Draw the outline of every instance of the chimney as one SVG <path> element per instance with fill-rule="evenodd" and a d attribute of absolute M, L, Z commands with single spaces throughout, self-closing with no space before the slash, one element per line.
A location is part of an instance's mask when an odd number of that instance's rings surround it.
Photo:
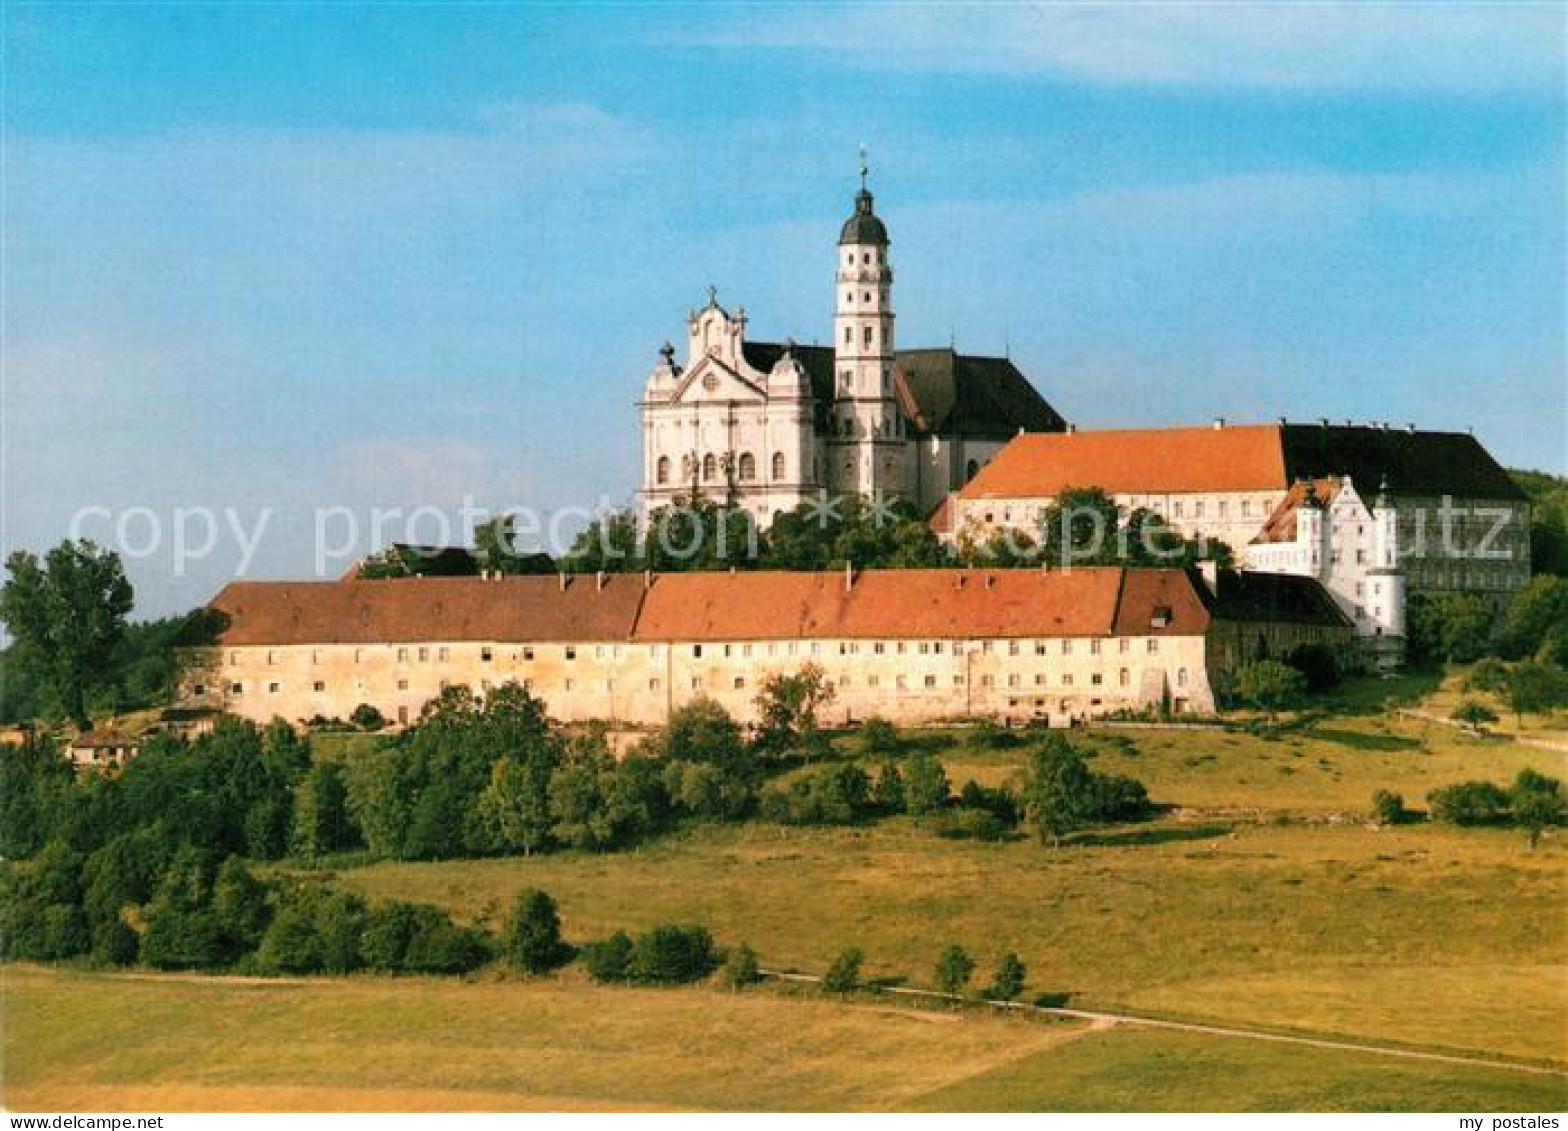
<path fill-rule="evenodd" d="M 844 580 L 845 592 L 847 593 L 851 591 L 854 583 L 854 573 L 852 561 L 846 561 L 845 566 Z"/>
<path fill-rule="evenodd" d="M 560 572 L 558 575 L 560 591 L 564 592 L 567 588 L 568 582 L 568 578 L 566 572 Z"/>
<path fill-rule="evenodd" d="M 985 586 L 988 591 L 993 587 L 995 582 L 995 578 L 994 574 L 987 573 L 985 580 Z"/>
<path fill-rule="evenodd" d="M 1319 417 L 1319 425 L 1324 428 L 1327 428 L 1329 425 L 1329 419 L 1325 417 Z"/>
<path fill-rule="evenodd" d="M 1075 434 L 1077 430 L 1076 424 L 1072 423 L 1068 423 L 1066 426 L 1066 434 Z"/>
<path fill-rule="evenodd" d="M 645 589 L 651 589 L 653 577 L 653 571 L 650 569 L 645 569 L 644 574 L 644 579 Z"/>
<path fill-rule="evenodd" d="M 1406 428 L 1409 433 L 1413 434 L 1417 431 L 1416 424 L 1413 422 L 1407 422 Z"/>
<path fill-rule="evenodd" d="M 601 570 L 596 572 L 596 591 L 601 591 L 604 587 L 606 577 L 605 572 Z"/>
<path fill-rule="evenodd" d="M 1278 425 L 1283 426 L 1287 425 L 1287 418 L 1282 415 L 1277 417 L 1277 421 Z"/>
<path fill-rule="evenodd" d="M 1226 425 L 1226 419 L 1223 417 L 1215 417 L 1213 420 L 1213 428 L 1216 430 L 1222 430 Z"/>

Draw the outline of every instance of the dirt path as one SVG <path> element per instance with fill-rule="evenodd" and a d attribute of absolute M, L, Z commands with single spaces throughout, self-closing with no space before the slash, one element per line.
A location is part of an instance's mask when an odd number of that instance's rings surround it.
<path fill-rule="evenodd" d="M 1250 1040 L 1271 1042 L 1397 1058 L 1517 1071 L 1539 1075 L 1568 1076 L 1568 1069 L 1472 1055 L 1399 1048 L 1335 1039 L 1286 1034 L 1269 1031 L 1173 1020 L 1114 1012 L 1033 1005 L 1024 1003 L 991 1001 L 985 1003 L 997 1008 L 1088 1021 L 1092 1030 L 1124 1025 Z M 876 992 L 943 1002 L 959 1002 L 965 1000 L 957 995 L 908 987 L 881 987 Z M 820 985 L 819 976 L 763 970 L 764 977 L 781 981 Z"/>

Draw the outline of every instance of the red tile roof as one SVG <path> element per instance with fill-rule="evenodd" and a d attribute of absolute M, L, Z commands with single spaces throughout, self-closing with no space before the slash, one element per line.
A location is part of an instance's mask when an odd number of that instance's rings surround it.
<path fill-rule="evenodd" d="M 381 581 L 286 582 L 234 582 L 225 587 L 209 606 L 230 618 L 220 638 L 224 645 L 320 643 L 392 643 L 426 641 L 607 641 L 628 639 L 644 592 L 642 575 L 607 575 L 601 588 L 592 575 L 570 577 L 564 590 L 557 576 L 512 576 L 500 578 L 416 578 Z"/>
<path fill-rule="evenodd" d="M 224 646 L 461 641 L 528 642 L 681 642 L 811 639 L 929 639 L 1079 637 L 1119 635 L 1200 635 L 1223 611 L 1208 601 L 1185 571 L 1101 567 L 1070 570 L 868 570 L 847 579 L 842 572 L 663 573 L 646 582 L 642 575 L 578 576 L 563 588 L 556 577 L 459 578 L 386 581 L 287 582 L 232 582 L 210 605 L 229 618 L 218 642 Z"/>
<path fill-rule="evenodd" d="M 1297 536 L 1297 511 L 1306 498 L 1307 481 L 1302 481 L 1292 485 L 1286 495 L 1277 506 L 1252 542 L 1260 543 L 1294 542 Z M 1324 506 L 1329 505 L 1340 490 L 1341 481 L 1337 478 L 1322 478 L 1311 482 L 1317 500 Z"/>
<path fill-rule="evenodd" d="M 1069 571 L 1011 570 L 872 570 L 859 573 L 847 588 L 844 573 L 792 573 L 780 572 L 667 574 L 656 578 L 644 602 L 634 638 L 649 641 L 705 641 L 787 639 L 1008 638 L 1108 635 L 1117 629 L 1124 571 L 1118 568 L 1088 568 Z M 1181 612 L 1165 630 L 1173 634 L 1202 633 L 1209 619 L 1196 595 L 1180 600 L 1179 591 L 1192 585 L 1180 571 L 1170 571 L 1171 604 Z M 1142 580 L 1134 588 L 1140 601 L 1147 590 Z"/>
<path fill-rule="evenodd" d="M 1068 487 L 1100 487 L 1110 493 L 1169 493 L 1281 489 L 1287 484 L 1279 427 L 1273 425 L 1028 434 L 1013 439 L 959 492 L 963 499 L 1053 497 Z"/>

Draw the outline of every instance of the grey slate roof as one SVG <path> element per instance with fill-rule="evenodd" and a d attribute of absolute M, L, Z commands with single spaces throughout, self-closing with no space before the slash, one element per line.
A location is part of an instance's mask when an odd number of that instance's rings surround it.
<path fill-rule="evenodd" d="M 1063 431 L 1065 422 L 1009 359 L 958 354 L 949 348 L 898 350 L 895 355 L 895 370 L 902 407 L 916 435 L 964 435 L 982 438 L 1007 439 L 1022 430 L 1033 432 Z M 831 347 L 795 345 L 791 351 L 810 377 L 819 427 L 826 427 L 827 408 L 835 396 L 834 351 Z M 745 361 L 762 372 L 769 371 L 786 350 L 782 343 L 743 342 Z"/>
<path fill-rule="evenodd" d="M 1349 475 L 1360 493 L 1370 500 L 1385 477 L 1393 495 L 1443 496 L 1524 501 L 1526 495 L 1472 434 L 1416 431 L 1368 426 L 1286 424 L 1281 429 L 1285 469 L 1289 480 Z"/>

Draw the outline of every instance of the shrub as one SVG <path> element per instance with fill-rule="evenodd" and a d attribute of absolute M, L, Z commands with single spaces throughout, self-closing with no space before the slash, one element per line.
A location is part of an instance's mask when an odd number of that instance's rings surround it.
<path fill-rule="evenodd" d="M 1377 790 L 1372 797 L 1372 810 L 1374 818 L 1379 824 L 1392 825 L 1400 823 L 1405 819 L 1406 813 L 1403 799 L 1400 794 L 1384 790 Z"/>
<path fill-rule="evenodd" d="M 1485 693 L 1500 694 L 1506 691 L 1508 682 L 1508 670 L 1506 665 L 1496 658 L 1487 657 L 1478 661 L 1465 678 L 1464 685 L 1466 689 Z"/>
<path fill-rule="evenodd" d="M 856 823 L 871 811 L 871 791 L 869 779 L 863 771 L 853 765 L 839 764 L 817 769 L 781 783 L 773 783 L 761 794 L 761 808 L 764 816 L 782 823 L 801 825 L 832 825 Z"/>
<path fill-rule="evenodd" d="M 1453 720 L 1475 727 L 1498 722 L 1498 715 L 1484 704 L 1474 699 L 1465 699 L 1456 706 L 1450 715 Z"/>
<path fill-rule="evenodd" d="M 950 784 L 945 769 L 939 759 L 930 754 L 920 754 L 907 759 L 902 772 L 906 813 L 915 816 L 921 816 L 944 808 L 949 802 Z"/>
<path fill-rule="evenodd" d="M 905 810 L 906 801 L 903 775 L 897 762 L 891 755 L 884 755 L 872 788 L 872 799 L 879 808 L 890 813 L 899 813 Z"/>
<path fill-rule="evenodd" d="M 734 820 L 743 816 L 752 803 L 753 795 L 749 785 L 715 763 L 699 762 L 684 763 L 671 762 L 664 771 L 665 787 L 673 804 L 680 810 L 692 816 L 708 820 Z"/>
<path fill-rule="evenodd" d="M 1429 793 L 1428 798 L 1433 819 L 1461 826 L 1470 826 L 1501 823 L 1508 813 L 1509 793 L 1491 782 L 1474 781 L 1443 787 Z"/>
<path fill-rule="evenodd" d="M 361 703 L 355 707 L 350 717 L 350 721 L 358 728 L 365 731 L 378 731 L 384 729 L 387 724 L 387 720 L 375 706 L 367 703 Z"/>
<path fill-rule="evenodd" d="M 851 947 L 841 952 L 833 961 L 823 978 L 822 987 L 827 992 L 842 994 L 851 993 L 860 986 L 863 955 L 859 948 Z"/>
<path fill-rule="evenodd" d="M 1012 749 L 1021 743 L 1020 737 L 1012 731 L 989 719 L 985 719 L 977 723 L 973 731 L 973 744 L 983 749 L 994 750 Z"/>
<path fill-rule="evenodd" d="M 897 727 L 888 720 L 878 717 L 870 717 L 862 723 L 859 732 L 860 745 L 863 753 L 869 756 L 898 753 L 902 747 L 902 739 Z"/>
<path fill-rule="evenodd" d="M 934 970 L 934 981 L 937 988 L 946 993 L 959 994 L 969 982 L 975 969 L 975 963 L 963 948 L 956 945 L 948 945 L 940 955 Z"/>
<path fill-rule="evenodd" d="M 106 924 L 96 932 L 92 949 L 93 958 L 99 963 L 116 966 L 129 966 L 136 962 L 139 949 L 139 937 L 134 929 L 117 917 Z"/>
<path fill-rule="evenodd" d="M 1306 691 L 1307 681 L 1302 672 L 1291 666 L 1276 661 L 1263 659 L 1241 665 L 1236 674 L 1237 694 L 1242 701 L 1265 712 L 1271 717 L 1278 711 L 1295 705 Z"/>
<path fill-rule="evenodd" d="M 571 960 L 572 951 L 562 938 L 559 917 L 555 901 L 544 891 L 533 889 L 519 895 L 506 925 L 502 945 L 504 953 L 512 964 L 527 973 L 543 974 L 560 966 Z"/>
<path fill-rule="evenodd" d="M 700 980 L 712 972 L 718 964 L 717 954 L 710 934 L 704 927 L 696 926 L 660 925 L 638 936 L 633 942 L 626 966 L 626 976 L 629 981 L 652 984 L 682 984 Z"/>
<path fill-rule="evenodd" d="M 344 974 L 359 969 L 364 965 L 362 938 L 367 922 L 365 903 L 356 896 L 311 885 L 281 894 L 278 908 L 255 954 L 255 967 L 263 973 L 307 974 L 312 973 Z"/>
<path fill-rule="evenodd" d="M 1015 953 L 1009 952 L 1001 959 L 991 984 L 985 992 L 986 996 L 994 1000 L 1009 1001 L 1016 999 L 1022 991 L 1025 983 L 1026 973 L 1024 965 Z"/>
<path fill-rule="evenodd" d="M 607 938 L 582 946 L 581 954 L 589 976 L 597 982 L 606 983 L 622 982 L 627 980 L 628 966 L 633 945 L 632 940 L 624 931 L 618 931 Z"/>
<path fill-rule="evenodd" d="M 761 981 L 760 963 L 757 954 L 749 944 L 743 943 L 729 954 L 721 976 L 725 985 L 732 989 L 738 989 Z"/>
<path fill-rule="evenodd" d="M 961 807 L 987 811 L 1008 827 L 1016 825 L 1021 817 L 1021 807 L 1017 797 L 1008 786 L 986 787 L 970 779 L 965 783 L 958 795 L 958 802 Z"/>
<path fill-rule="evenodd" d="M 1006 840 L 1012 828 L 989 810 L 964 807 L 959 807 L 945 812 L 930 820 L 930 826 L 937 835 L 949 839 L 971 839 L 989 842 Z"/>
<path fill-rule="evenodd" d="M 1308 693 L 1317 694 L 1330 690 L 1340 684 L 1342 676 L 1337 658 L 1332 650 L 1322 644 L 1306 644 L 1296 647 L 1287 658 L 1287 663 L 1301 673 L 1305 680 L 1305 688 Z"/>
<path fill-rule="evenodd" d="M 1127 776 L 1093 774 L 1093 807 L 1095 815 L 1101 820 L 1113 822 L 1138 820 L 1148 815 L 1150 806 L 1146 790 L 1141 782 Z"/>

